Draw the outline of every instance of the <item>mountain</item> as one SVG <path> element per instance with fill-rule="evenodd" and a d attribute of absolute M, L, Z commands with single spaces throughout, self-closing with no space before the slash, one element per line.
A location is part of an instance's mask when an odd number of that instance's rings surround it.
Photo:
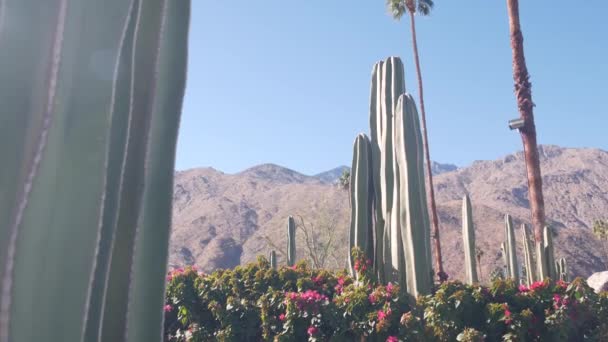
<path fill-rule="evenodd" d="M 433 175 L 438 175 L 444 173 L 453 171 L 457 170 L 457 166 L 452 164 L 448 164 L 440 163 L 432 161 L 431 164 L 431 170 Z"/>
<path fill-rule="evenodd" d="M 333 169 L 311 176 L 314 178 L 325 184 L 335 184 L 339 179 L 345 170 L 350 171 L 350 167 L 346 166 L 340 166 Z M 432 161 L 431 168 L 433 175 L 436 175 L 456 170 L 458 167 L 452 164 L 445 164 Z"/>
<path fill-rule="evenodd" d="M 225 174 L 210 168 L 198 169 L 176 172 L 174 193 L 173 226 L 170 248 L 170 265 L 195 264 L 207 271 L 236 265 L 254 260 L 258 254 L 267 255 L 271 249 L 277 249 L 279 263 L 284 263 L 281 252 L 286 244 L 286 218 L 292 215 L 317 231 L 335 234 L 326 267 L 342 267 L 346 256 L 350 215 L 347 192 L 325 180 L 331 177 L 307 176 L 276 165 L 266 164 L 235 174 Z M 487 280 L 491 271 L 501 264 L 500 244 L 503 240 L 504 213 L 510 213 L 517 227 L 518 250 L 521 254 L 520 223 L 530 224 L 530 218 L 523 154 L 519 152 L 493 161 L 478 161 L 469 166 L 455 169 L 438 174 L 435 178 L 445 269 L 451 277 L 462 278 L 461 201 L 463 194 L 468 193 L 472 200 L 478 247 L 483 251 L 481 278 Z M 577 149 L 552 146 L 540 146 L 540 151 L 547 219 L 554 229 L 557 257 L 567 257 L 570 271 L 575 275 L 588 276 L 593 272 L 606 268 L 606 261 L 600 245 L 594 238 L 591 231 L 592 221 L 608 216 L 608 151 L 586 148 Z M 303 234 L 298 233 L 298 258 L 306 258 L 306 242 Z"/>
<path fill-rule="evenodd" d="M 350 167 L 346 166 L 340 166 L 335 168 L 318 174 L 313 176 L 315 178 L 325 184 L 334 184 L 339 180 L 342 175 L 344 171 L 350 171 Z"/>

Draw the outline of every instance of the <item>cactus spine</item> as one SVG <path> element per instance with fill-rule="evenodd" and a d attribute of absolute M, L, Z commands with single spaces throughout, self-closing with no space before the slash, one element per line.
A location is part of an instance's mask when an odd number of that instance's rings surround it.
<path fill-rule="evenodd" d="M 463 199 L 462 212 L 462 228 L 463 244 L 465 260 L 465 265 L 466 282 L 469 284 L 479 283 L 477 272 L 475 238 L 475 231 L 473 223 L 472 208 L 469 196 L 465 195 Z"/>
<path fill-rule="evenodd" d="M 526 270 L 526 281 L 528 286 L 536 281 L 536 269 L 534 266 L 534 262 L 531 250 L 530 241 L 528 234 L 526 225 L 522 224 L 521 228 L 522 232 L 523 250 L 525 266 Z"/>
<path fill-rule="evenodd" d="M 270 265 L 272 269 L 276 270 L 277 268 L 276 252 L 273 249 L 270 253 L 269 259 L 270 261 Z"/>
<path fill-rule="evenodd" d="M 517 285 L 519 282 L 519 265 L 517 260 L 516 247 L 516 240 L 513 226 L 512 219 L 510 215 L 506 215 L 505 218 L 506 244 L 506 252 L 508 265 L 509 275 L 515 282 Z"/>
<path fill-rule="evenodd" d="M 354 261 L 352 255 L 353 248 L 357 247 L 366 255 L 369 260 L 373 260 L 374 251 L 373 238 L 372 212 L 373 190 L 371 168 L 371 146 L 369 138 L 365 134 L 361 133 L 355 139 L 351 172 L 351 201 L 352 205 L 351 212 L 351 220 L 349 242 L 349 264 L 351 273 L 356 274 L 354 267 Z"/>
<path fill-rule="evenodd" d="M 287 266 L 291 266 L 295 265 L 296 255 L 296 227 L 294 218 L 291 216 L 288 217 L 287 232 L 288 236 L 287 255 Z"/>
<path fill-rule="evenodd" d="M 430 250 L 430 224 L 427 205 L 425 184 L 422 177 L 424 176 L 422 143 L 422 137 L 418 113 L 413 98 L 408 94 L 404 94 L 399 97 L 395 111 L 394 119 L 395 133 L 394 137 L 395 149 L 395 160 L 398 167 L 399 188 L 395 188 L 399 193 L 399 222 L 406 264 L 407 290 L 411 295 L 416 296 L 429 293 L 432 286 Z"/>

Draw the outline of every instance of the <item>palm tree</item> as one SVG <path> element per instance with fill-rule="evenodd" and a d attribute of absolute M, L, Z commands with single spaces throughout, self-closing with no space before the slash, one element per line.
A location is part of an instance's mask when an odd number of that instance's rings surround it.
<path fill-rule="evenodd" d="M 349 191 L 350 189 L 350 171 L 346 168 L 341 175 L 338 182 L 339 186 L 342 190 Z M 349 209 L 351 206 L 351 200 L 350 193 L 348 197 L 349 203 Z"/>
<path fill-rule="evenodd" d="M 524 153 L 527 170 L 528 186 L 529 190 L 528 192 L 534 230 L 535 241 L 538 243 L 543 240 L 543 229 L 545 225 L 545 219 L 544 202 L 542 190 L 542 182 L 540 164 L 537 145 L 536 134 L 533 112 L 534 103 L 532 102 L 531 89 L 531 85 L 525 59 L 523 45 L 523 36 L 520 28 L 519 11 L 519 4 L 518 0 L 507 0 L 507 6 L 509 19 L 510 37 L 513 62 L 512 62 L 516 96 L 518 109 L 521 117 L 524 121 L 524 126 L 519 129 L 524 147 Z"/>
<path fill-rule="evenodd" d="M 435 3 L 431 0 L 387 0 L 387 5 L 393 17 L 398 20 L 406 13 L 409 14 L 413 48 L 414 57 L 416 69 L 418 85 L 419 101 L 423 134 L 424 138 L 423 145 L 425 155 L 429 190 L 430 213 L 432 220 L 432 238 L 434 243 L 435 259 L 435 267 L 440 281 L 444 281 L 447 277 L 443 269 L 438 218 L 435 200 L 432 172 L 427 130 L 423 91 L 423 85 L 420 65 L 415 22 L 415 14 L 429 15 Z"/>

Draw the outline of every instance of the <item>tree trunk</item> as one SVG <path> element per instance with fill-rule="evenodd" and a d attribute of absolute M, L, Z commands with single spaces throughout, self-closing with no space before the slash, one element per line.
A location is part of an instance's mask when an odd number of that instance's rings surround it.
<path fill-rule="evenodd" d="M 538 243 L 543 240 L 543 229 L 545 225 L 545 218 L 544 203 L 542 189 L 542 181 L 536 137 L 536 130 L 534 121 L 533 110 L 534 105 L 532 101 L 531 90 L 531 85 L 525 61 L 523 46 L 523 36 L 520 29 L 518 0 L 507 0 L 511 44 L 513 60 L 513 75 L 518 109 L 521 117 L 525 123 L 520 132 L 524 148 L 524 152 L 527 171 L 529 199 L 535 240 Z"/>
<path fill-rule="evenodd" d="M 434 244 L 435 260 L 435 271 L 439 278 L 439 281 L 442 282 L 447 279 L 446 275 L 443 269 L 438 218 L 435 201 L 431 162 L 429 148 L 426 121 L 425 108 L 424 103 L 422 78 L 417 43 L 415 19 L 415 11 L 410 8 L 409 12 L 410 16 L 411 31 L 416 70 L 417 74 L 419 97 L 423 138 L 423 146 L 425 155 L 428 181 L 429 185 L 429 193 L 430 211 L 432 222 L 432 232 L 431 236 Z"/>

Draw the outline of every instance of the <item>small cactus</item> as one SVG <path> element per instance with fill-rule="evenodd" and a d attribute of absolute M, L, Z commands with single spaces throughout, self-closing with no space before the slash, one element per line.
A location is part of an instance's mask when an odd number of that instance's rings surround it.
<path fill-rule="evenodd" d="M 517 260 L 516 247 L 516 242 L 512 219 L 510 215 L 506 215 L 505 218 L 506 244 L 506 252 L 509 272 L 508 276 L 514 280 L 516 284 L 519 283 L 519 265 Z"/>
<path fill-rule="evenodd" d="M 469 196 L 465 195 L 463 199 L 462 212 L 462 232 L 465 261 L 464 266 L 465 266 L 466 282 L 470 284 L 478 283 L 477 267 L 476 262 L 475 233 L 472 214 L 472 208 Z"/>
<path fill-rule="evenodd" d="M 548 272 L 548 277 L 554 280 L 558 279 L 557 278 L 557 273 L 555 267 L 555 261 L 554 254 L 553 241 L 552 237 L 553 233 L 552 229 L 548 226 L 545 226 L 543 231 L 544 245 L 544 251 Z"/>
<path fill-rule="evenodd" d="M 287 230 L 288 237 L 287 254 L 287 266 L 291 266 L 295 265 L 296 255 L 296 227 L 294 218 L 290 215 L 288 219 Z"/>
<path fill-rule="evenodd" d="M 562 258 L 555 262 L 556 274 L 556 279 L 557 279 L 564 281 L 569 281 L 569 279 L 566 260 L 565 258 Z"/>
<path fill-rule="evenodd" d="M 536 281 L 536 269 L 534 266 L 534 261 L 533 256 L 531 251 L 530 240 L 528 234 L 526 225 L 522 224 L 521 228 L 522 232 L 523 249 L 524 259 L 524 263 L 526 270 L 526 281 L 529 286 Z"/>
<path fill-rule="evenodd" d="M 277 268 L 276 252 L 273 249 L 270 253 L 269 259 L 270 261 L 270 265 L 272 269 L 276 270 Z"/>

